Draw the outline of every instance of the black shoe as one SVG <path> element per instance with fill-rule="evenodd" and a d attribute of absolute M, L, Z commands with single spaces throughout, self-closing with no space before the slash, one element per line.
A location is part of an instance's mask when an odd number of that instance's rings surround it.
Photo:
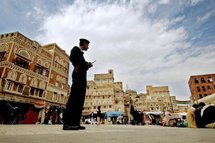
<path fill-rule="evenodd" d="M 79 128 L 79 126 L 75 126 L 63 125 L 63 130 L 78 130 Z"/>
<path fill-rule="evenodd" d="M 86 128 L 83 126 L 79 126 L 80 131 L 81 130 L 85 130 Z"/>

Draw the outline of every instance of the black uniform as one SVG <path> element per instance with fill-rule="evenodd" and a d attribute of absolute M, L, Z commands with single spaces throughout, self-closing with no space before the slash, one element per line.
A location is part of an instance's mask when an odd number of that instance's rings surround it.
<path fill-rule="evenodd" d="M 71 61 L 74 67 L 74 69 L 72 75 L 72 85 L 69 99 L 68 100 L 66 107 L 66 110 L 64 116 L 64 125 L 74 126 L 78 126 L 80 125 L 80 121 L 85 98 L 86 89 L 87 81 L 86 77 L 88 68 L 88 64 L 85 60 L 83 54 L 83 53 L 79 47 L 75 46 L 71 51 L 70 57 L 70 61 Z"/>

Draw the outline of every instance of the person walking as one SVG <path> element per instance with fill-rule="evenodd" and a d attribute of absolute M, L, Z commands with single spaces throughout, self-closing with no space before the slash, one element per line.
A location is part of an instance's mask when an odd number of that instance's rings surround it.
<path fill-rule="evenodd" d="M 85 59 L 83 55 L 85 53 L 82 51 L 86 51 L 88 50 L 90 41 L 86 39 L 80 39 L 79 46 L 80 47 L 75 46 L 71 51 L 70 57 L 69 57 L 72 64 L 74 68 L 72 75 L 72 83 L 70 95 L 66 105 L 66 110 L 63 119 L 63 130 L 76 130 L 85 129 L 85 127 L 84 126 L 80 126 L 80 121 L 85 98 L 87 82 L 87 70 L 93 66 L 91 62 L 89 62 L 85 61 Z"/>
<path fill-rule="evenodd" d="M 101 107 L 99 105 L 97 108 L 97 125 L 100 125 L 101 117 Z"/>
<path fill-rule="evenodd" d="M 163 126 L 169 126 L 169 123 L 171 116 L 170 112 L 166 111 L 165 114 L 164 118 L 163 119 Z"/>

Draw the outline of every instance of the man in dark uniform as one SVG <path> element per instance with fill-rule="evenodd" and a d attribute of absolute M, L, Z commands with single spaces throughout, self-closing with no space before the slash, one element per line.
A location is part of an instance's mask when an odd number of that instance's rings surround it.
<path fill-rule="evenodd" d="M 80 125 L 80 121 L 85 98 L 86 89 L 87 81 L 87 71 L 91 66 L 92 68 L 92 63 L 90 62 L 86 62 L 83 55 L 84 54 L 83 51 L 87 51 L 88 47 L 90 42 L 86 39 L 80 39 L 79 47 L 75 46 L 71 51 L 70 57 L 70 61 L 71 61 L 74 68 L 72 75 L 72 85 L 69 99 L 68 100 L 66 107 L 66 110 L 63 119 L 64 121 L 63 130 L 74 130 L 85 129 L 85 127 L 81 126 Z"/>

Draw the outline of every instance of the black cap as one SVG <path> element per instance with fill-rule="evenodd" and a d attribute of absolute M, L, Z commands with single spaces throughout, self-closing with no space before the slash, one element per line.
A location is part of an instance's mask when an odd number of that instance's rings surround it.
<path fill-rule="evenodd" d="M 81 38 L 80 41 L 81 44 L 83 42 L 90 43 L 90 41 L 86 39 Z"/>

